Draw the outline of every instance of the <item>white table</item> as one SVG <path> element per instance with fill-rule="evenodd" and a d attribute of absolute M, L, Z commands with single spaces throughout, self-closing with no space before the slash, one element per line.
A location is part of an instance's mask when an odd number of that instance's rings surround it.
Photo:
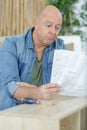
<path fill-rule="evenodd" d="M 34 104 L 35 105 L 31 105 L 25 104 L 14 107 L 0 112 L 0 130 L 35 130 L 86 130 L 84 125 L 82 129 L 81 129 L 82 125 L 81 127 L 81 112 L 87 108 L 87 104 L 86 97 L 77 98 L 71 97 L 60 96 L 58 95 L 55 99 L 47 102 L 48 101 L 41 103 L 43 104 L 38 105 Z M 53 102 L 56 105 L 52 105 Z M 84 119 L 83 119 L 84 121 L 86 120 Z"/>

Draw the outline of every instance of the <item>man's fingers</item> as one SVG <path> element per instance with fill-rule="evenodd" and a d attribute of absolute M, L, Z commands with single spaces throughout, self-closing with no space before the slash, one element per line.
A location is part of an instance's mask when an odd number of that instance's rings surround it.
<path fill-rule="evenodd" d="M 60 86 L 56 83 L 52 83 L 48 84 L 42 86 L 47 89 L 52 88 L 60 88 Z"/>

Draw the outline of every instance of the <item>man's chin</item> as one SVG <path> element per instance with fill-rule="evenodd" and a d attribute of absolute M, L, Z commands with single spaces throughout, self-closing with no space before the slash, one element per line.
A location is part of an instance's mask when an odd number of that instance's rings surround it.
<path fill-rule="evenodd" d="M 52 44 L 52 43 L 53 42 L 49 43 L 46 43 L 43 45 L 48 46 Z"/>

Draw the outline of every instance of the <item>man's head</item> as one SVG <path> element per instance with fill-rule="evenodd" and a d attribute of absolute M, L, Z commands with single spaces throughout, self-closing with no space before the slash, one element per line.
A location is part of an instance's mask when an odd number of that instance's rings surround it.
<path fill-rule="evenodd" d="M 61 27 L 62 23 L 62 16 L 60 12 L 55 6 L 49 5 L 45 7 L 40 13 L 35 20 L 35 33 L 38 44 L 47 45 L 51 44 L 57 37 Z"/>

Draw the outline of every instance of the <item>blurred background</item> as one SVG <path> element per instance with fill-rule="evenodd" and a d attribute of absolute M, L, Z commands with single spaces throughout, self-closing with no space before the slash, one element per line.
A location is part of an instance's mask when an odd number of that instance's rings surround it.
<path fill-rule="evenodd" d="M 55 6 L 59 8 L 62 14 L 63 18 L 63 24 L 61 30 L 60 35 L 65 35 L 69 36 L 76 35 L 74 36 L 79 35 L 81 38 L 81 46 L 86 48 L 87 34 L 87 1 L 85 0 L 0 0 L 0 36 L 7 36 L 12 35 L 19 34 L 23 33 L 31 27 L 33 26 L 33 23 L 34 19 L 41 10 L 45 5 L 50 4 Z"/>
<path fill-rule="evenodd" d="M 12 35 L 24 33 L 26 31 L 31 27 L 32 27 L 33 23 L 33 21 L 36 16 L 39 12 L 45 5 L 45 1 L 41 0 L 0 0 L 0 36 L 3 36 Z"/>
<path fill-rule="evenodd" d="M 54 5 L 59 8 L 62 14 L 63 18 L 63 23 L 62 28 L 60 34 L 61 35 L 79 35 L 81 38 L 81 42 L 82 48 L 83 46 L 85 50 L 87 46 L 87 0 L 47 0 L 48 4 L 50 4 Z"/>

